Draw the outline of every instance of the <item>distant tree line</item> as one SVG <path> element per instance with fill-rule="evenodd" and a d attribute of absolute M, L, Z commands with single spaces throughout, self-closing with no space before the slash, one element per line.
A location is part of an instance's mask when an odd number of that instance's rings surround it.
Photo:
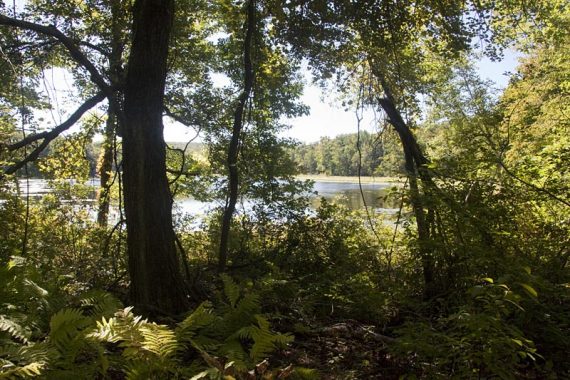
<path fill-rule="evenodd" d="M 304 174 L 323 174 L 337 176 L 358 176 L 360 167 L 360 176 L 392 176 L 404 172 L 403 160 L 401 158 L 401 150 L 394 134 L 387 131 L 381 134 L 374 134 L 362 131 L 359 138 L 357 133 L 339 135 L 335 138 L 323 137 L 318 142 L 297 146 L 292 153 L 294 161 L 298 164 L 300 172 Z"/>

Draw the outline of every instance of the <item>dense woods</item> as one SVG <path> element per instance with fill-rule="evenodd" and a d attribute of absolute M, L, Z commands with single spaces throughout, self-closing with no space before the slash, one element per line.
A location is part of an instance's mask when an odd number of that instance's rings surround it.
<path fill-rule="evenodd" d="M 364 131 L 360 133 L 342 135 L 332 138 L 322 138 L 316 143 L 296 146 L 291 152 L 293 159 L 299 166 L 299 171 L 304 174 L 325 174 L 331 176 L 376 176 L 388 177 L 405 174 L 403 159 L 399 150 L 397 136 L 386 131 L 376 136 L 368 132 Z"/>
<path fill-rule="evenodd" d="M 147 0 L 33 0 L 0 5 L 0 378 L 172 379 L 414 379 L 553 379 L 570 377 L 570 323 L 570 7 L 566 1 L 414 1 Z M 303 70 L 310 70 L 316 84 L 335 93 L 360 118 L 365 110 L 375 113 L 378 133 L 360 131 L 306 145 L 281 137 L 287 121 L 310 111 L 301 103 Z M 323 199 L 317 209 L 309 209 L 312 182 L 295 179 L 298 173 L 398 177 L 402 180 L 388 194 L 399 207 L 395 215 L 349 209 Z M 500 92 L 477 75 L 476 62 L 483 56 L 499 60 L 509 49 L 523 56 L 506 89 Z M 162 130 L 167 123 L 178 123 L 199 136 L 202 143 L 166 144 Z M 45 78 L 56 70 L 65 71 L 72 81 L 66 101 L 53 95 Z M 182 195 L 213 204 L 206 216 L 181 213 L 175 202 Z M 30 179 L 49 178 L 51 191 L 41 196 L 29 195 Z M 93 174 L 101 180 L 96 196 L 86 183 Z"/>

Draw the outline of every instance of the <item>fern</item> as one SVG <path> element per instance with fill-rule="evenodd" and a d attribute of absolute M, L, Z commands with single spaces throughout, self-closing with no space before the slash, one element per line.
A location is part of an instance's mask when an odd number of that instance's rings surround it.
<path fill-rule="evenodd" d="M 80 301 L 81 308 L 84 312 L 96 319 L 112 316 L 117 310 L 122 308 L 121 302 L 111 294 L 107 292 L 99 290 L 93 290 L 83 295 Z"/>
<path fill-rule="evenodd" d="M 226 274 L 222 274 L 221 277 L 224 287 L 224 294 L 227 298 L 230 303 L 230 307 L 234 307 L 239 297 L 240 293 L 240 289 L 231 277 Z"/>
<path fill-rule="evenodd" d="M 257 326 L 253 325 L 245 327 L 236 332 L 235 336 L 243 340 L 252 340 L 253 344 L 250 351 L 250 356 L 253 362 L 258 362 L 264 358 L 278 347 L 281 347 L 293 341 L 293 337 L 289 334 L 278 334 L 272 333 L 269 329 L 270 326 L 268 321 L 261 315 L 256 315 Z"/>
<path fill-rule="evenodd" d="M 180 341 L 189 341 L 196 336 L 196 333 L 200 330 L 214 323 L 216 317 L 213 313 L 211 302 L 203 302 L 187 317 L 182 322 L 178 324 L 176 331 L 177 336 Z"/>
<path fill-rule="evenodd" d="M 25 344 L 29 343 L 29 337 L 30 339 L 31 332 L 12 319 L 8 319 L 5 315 L 0 315 L 0 330 L 8 333 L 12 338 L 17 340 Z"/>
<path fill-rule="evenodd" d="M 144 338 L 141 348 L 152 353 L 161 359 L 165 360 L 173 358 L 179 348 L 178 342 L 176 338 L 175 332 L 171 330 L 166 326 L 153 324 L 149 324 L 142 327 L 141 332 Z"/>
<path fill-rule="evenodd" d="M 79 307 L 62 309 L 49 319 L 49 332 L 44 340 L 34 341 L 33 337 L 47 335 L 32 333 L 33 322 L 18 308 L 18 300 L 25 295 L 28 301 L 33 298 L 38 306 L 46 309 L 47 303 L 36 302 L 49 295 L 42 287 L 14 272 L 22 264 L 18 261 L 13 264 L 12 269 L 0 266 L 0 284 L 4 284 L 13 291 L 1 289 L 15 305 L 4 308 L 0 321 L 0 378 L 15 378 L 39 376 L 49 379 L 84 379 L 113 377 L 119 373 L 128 379 L 179 378 L 223 378 L 246 373 L 275 349 L 290 342 L 292 336 L 272 332 L 268 320 L 260 314 L 261 310 L 260 299 L 256 294 L 243 292 L 235 281 L 228 276 L 223 277 L 223 301 L 215 306 L 209 302 L 202 303 L 173 329 L 167 326 L 154 323 L 134 314 L 131 307 L 117 310 L 121 304 L 109 294 L 97 291 L 87 293 L 79 301 Z"/>
<path fill-rule="evenodd" d="M 86 328 L 90 324 L 91 320 L 83 315 L 80 310 L 74 309 L 63 309 L 53 316 L 50 321 L 50 332 L 49 336 L 51 343 L 55 345 L 60 351 L 70 351 L 72 341 L 76 338 L 82 329 Z"/>
<path fill-rule="evenodd" d="M 29 378 L 38 376 L 42 374 L 42 370 L 45 364 L 36 362 L 27 364 L 23 366 L 16 366 L 8 362 L 3 361 L 2 366 L 0 370 L 0 379 L 6 379 Z"/>
<path fill-rule="evenodd" d="M 178 359 L 178 353 L 182 347 L 177 338 L 176 332 L 163 325 L 149 322 L 145 319 L 132 313 L 131 307 L 118 311 L 109 321 L 104 318 L 97 322 L 97 328 L 89 334 L 90 338 L 97 341 L 115 344 L 121 349 L 121 358 L 116 360 L 125 370 L 128 379 L 139 379 L 152 378 L 156 375 L 161 378 L 176 371 L 179 366 Z"/>
<path fill-rule="evenodd" d="M 316 370 L 302 367 L 298 367 L 294 369 L 292 379 L 295 380 L 318 380 L 322 379 L 320 373 Z"/>

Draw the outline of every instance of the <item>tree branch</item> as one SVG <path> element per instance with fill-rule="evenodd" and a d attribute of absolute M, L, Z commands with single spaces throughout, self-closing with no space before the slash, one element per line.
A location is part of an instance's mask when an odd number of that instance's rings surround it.
<path fill-rule="evenodd" d="M 107 83 L 103 76 L 99 72 L 95 66 L 79 48 L 77 43 L 54 26 L 46 26 L 34 23 L 16 19 L 0 14 L 0 25 L 10 26 L 33 31 L 37 33 L 49 36 L 54 38 L 63 44 L 69 52 L 73 60 L 88 71 L 92 81 L 105 95 L 110 103 L 114 105 L 116 114 L 119 122 L 119 132 L 125 123 L 125 117 L 113 87 Z M 97 47 L 87 42 L 80 43 L 93 49 Z"/>
<path fill-rule="evenodd" d="M 27 137 L 15 143 L 8 145 L 7 147 L 9 151 L 13 151 L 40 139 L 47 139 L 52 140 L 64 131 L 68 129 L 76 123 L 80 119 L 83 114 L 105 99 L 105 95 L 101 92 L 85 101 L 65 122 L 64 122 L 51 130 L 27 136 Z"/>
<path fill-rule="evenodd" d="M 87 47 L 98 52 L 107 57 L 108 57 L 111 55 L 108 51 L 101 47 L 86 41 L 77 41 L 77 44 L 80 45 Z"/>
<path fill-rule="evenodd" d="M 165 105 L 163 108 L 164 108 L 164 111 L 165 115 L 171 118 L 175 121 L 187 127 L 193 127 L 189 122 L 180 116 L 173 112 Z"/>
<path fill-rule="evenodd" d="M 0 25 L 11 26 L 32 31 L 52 37 L 61 42 L 67 49 L 74 60 L 88 71 L 91 76 L 91 80 L 104 92 L 107 97 L 111 98 L 113 95 L 111 88 L 93 64 L 81 51 L 75 41 L 67 36 L 54 26 L 46 26 L 22 20 L 15 19 L 4 15 L 0 15 Z"/>
<path fill-rule="evenodd" d="M 13 144 L 7 146 L 8 151 L 13 151 L 39 140 L 43 140 L 39 146 L 38 146 L 22 160 L 7 168 L 0 175 L 0 179 L 6 175 L 13 174 L 27 163 L 37 159 L 42 151 L 47 147 L 49 143 L 63 132 L 75 124 L 83 115 L 86 112 L 106 98 L 104 94 L 101 92 L 90 98 L 84 103 L 64 122 L 51 130 L 31 135 Z"/>
<path fill-rule="evenodd" d="M 569 207 L 570 207 L 570 202 L 557 196 L 557 195 L 542 187 L 539 187 L 519 177 L 508 168 L 506 166 L 501 160 L 498 160 L 499 165 L 501 166 L 507 175 L 536 191 L 537 192 L 545 194 L 551 198 Z"/>

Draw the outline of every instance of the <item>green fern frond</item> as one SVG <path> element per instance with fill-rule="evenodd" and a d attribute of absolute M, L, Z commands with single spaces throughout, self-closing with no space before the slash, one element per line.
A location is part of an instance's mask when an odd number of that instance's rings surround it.
<path fill-rule="evenodd" d="M 232 337 L 244 341 L 252 340 L 253 342 L 249 355 L 254 362 L 258 361 L 264 358 L 277 348 L 285 345 L 293 341 L 293 337 L 289 334 L 284 334 L 274 333 L 270 331 L 270 325 L 266 318 L 260 315 L 254 315 L 257 325 L 252 325 L 244 327 L 237 331 Z"/>
<path fill-rule="evenodd" d="M 90 325 L 91 321 L 80 312 L 82 311 L 75 309 L 63 309 L 51 317 L 50 325 L 49 341 L 62 353 L 62 357 L 70 362 L 73 362 L 74 358 L 81 346 L 83 346 L 86 342 L 82 339 L 81 332 Z"/>
<path fill-rule="evenodd" d="M 215 352 L 221 345 L 220 341 L 216 338 L 201 334 L 199 334 L 192 339 L 188 341 L 191 345 L 193 347 L 199 350 L 204 350 L 210 352 Z"/>
<path fill-rule="evenodd" d="M 294 380 L 318 380 L 322 379 L 320 374 L 317 370 L 301 367 L 295 367 L 292 378 Z"/>
<path fill-rule="evenodd" d="M 253 326 L 247 326 L 240 329 L 234 334 L 229 338 L 237 338 L 243 340 L 253 339 L 253 334 L 254 336 L 256 327 L 252 325 Z"/>
<path fill-rule="evenodd" d="M 158 379 L 163 378 L 164 374 L 158 374 L 156 368 L 151 363 L 143 362 L 138 362 L 130 364 L 132 365 L 126 371 L 126 380 L 139 380 Z M 163 375 L 162 377 L 158 375 Z"/>
<path fill-rule="evenodd" d="M 225 342 L 219 349 L 219 354 L 224 357 L 230 360 L 235 362 L 235 367 L 241 370 L 243 370 L 247 368 L 248 355 L 243 346 L 239 340 L 230 339 Z"/>
<path fill-rule="evenodd" d="M 212 310 L 212 304 L 206 301 L 201 304 L 187 317 L 177 326 L 176 331 L 177 336 L 180 341 L 186 341 L 192 339 L 196 335 L 197 331 L 211 325 L 216 319 L 216 317 Z"/>
<path fill-rule="evenodd" d="M 8 333 L 12 338 L 26 344 L 28 343 L 31 333 L 30 331 L 23 327 L 18 323 L 11 319 L 3 315 L 0 315 L 0 331 L 4 331 Z"/>
<path fill-rule="evenodd" d="M 250 356 L 255 363 L 262 360 L 272 352 L 274 351 L 276 347 L 274 343 L 273 336 L 271 333 L 264 331 L 260 329 L 254 329 L 253 337 L 254 343 L 250 351 Z"/>
<path fill-rule="evenodd" d="M 28 378 L 40 376 L 45 365 L 45 363 L 34 362 L 23 366 L 12 366 L 3 364 L 0 370 L 0 379 L 7 379 Z"/>
<path fill-rule="evenodd" d="M 243 297 L 239 302 L 236 307 L 236 312 L 247 315 L 254 315 L 259 313 L 261 308 L 260 298 L 257 294 L 248 294 Z"/>
<path fill-rule="evenodd" d="M 54 361 L 60 354 L 51 346 L 46 342 L 40 342 L 22 346 L 19 346 L 17 352 L 13 357 L 19 358 L 21 361 L 30 363 L 34 362 L 41 363 L 49 363 Z"/>
<path fill-rule="evenodd" d="M 82 310 L 87 314 L 98 319 L 102 317 L 110 317 L 119 309 L 123 307 L 120 301 L 110 293 L 99 290 L 92 290 L 84 295 L 80 301 Z"/>
<path fill-rule="evenodd" d="M 217 322 L 217 327 L 220 334 L 223 337 L 229 336 L 242 328 L 250 325 L 255 322 L 254 316 L 260 312 L 260 298 L 255 294 L 248 294 L 241 298 L 234 308 L 223 310 L 224 312 L 219 322 Z"/>
<path fill-rule="evenodd" d="M 172 358 L 180 347 L 176 338 L 175 333 L 166 326 L 154 324 L 149 324 L 142 327 L 141 332 L 144 338 L 144 341 L 141 348 L 154 354 L 161 359 L 167 359 Z"/>
<path fill-rule="evenodd" d="M 269 322 L 263 315 L 257 314 L 256 316 L 255 314 L 255 319 L 258 325 L 261 330 L 269 332 L 270 328 L 270 324 Z"/>
<path fill-rule="evenodd" d="M 133 346 L 140 347 L 144 338 L 141 332 L 141 328 L 149 323 L 148 321 L 140 316 L 135 316 L 132 312 L 132 307 L 127 307 L 127 308 L 117 311 L 114 316 L 107 321 L 104 317 L 100 322 L 97 322 L 97 329 L 90 334 L 90 336 L 101 341 L 112 343 L 121 342 L 120 347 L 128 347 Z"/>
<path fill-rule="evenodd" d="M 226 274 L 221 274 L 221 278 L 224 285 L 224 294 L 232 307 L 235 307 L 240 295 L 240 288 L 230 276 Z"/>

